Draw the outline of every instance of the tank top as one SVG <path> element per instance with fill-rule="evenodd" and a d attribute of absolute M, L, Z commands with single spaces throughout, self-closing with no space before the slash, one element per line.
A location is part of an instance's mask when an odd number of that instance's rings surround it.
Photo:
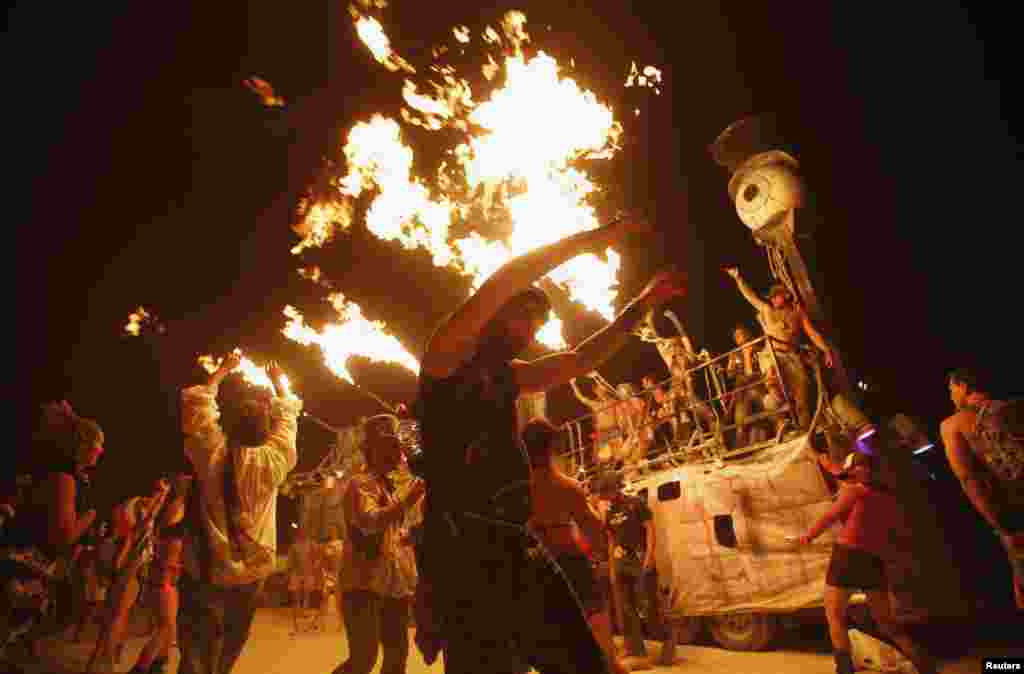
<path fill-rule="evenodd" d="M 428 495 L 426 514 L 470 512 L 524 526 L 530 517 L 529 470 L 528 461 L 519 443 L 517 420 L 517 402 L 519 391 L 511 364 L 505 363 L 488 369 L 470 363 L 444 379 L 437 379 L 425 373 L 420 376 L 421 438 L 424 456 L 424 476 Z"/>

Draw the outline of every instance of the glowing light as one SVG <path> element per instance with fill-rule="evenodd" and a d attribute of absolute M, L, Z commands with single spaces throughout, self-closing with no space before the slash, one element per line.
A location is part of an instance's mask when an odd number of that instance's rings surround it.
<path fill-rule="evenodd" d="M 918 455 L 916 454 L 921 454 L 929 451 L 934 448 L 934 444 L 928 444 L 924 446 L 915 450 L 913 450 L 913 454 Z"/>
<path fill-rule="evenodd" d="M 483 68 L 486 79 L 503 83 L 477 102 L 469 85 L 450 64 L 431 66 L 440 79 L 424 88 L 407 79 L 403 86 L 402 123 L 430 131 L 448 127 L 460 130 L 462 141 L 451 147 L 433 179 L 413 173 L 418 164 L 397 120 L 376 115 L 351 127 L 343 149 L 347 171 L 336 178 L 336 201 L 308 208 L 304 222 L 294 228 L 303 239 L 293 252 L 324 245 L 336 232 L 352 226 L 355 199 L 372 194 L 365 216 L 366 229 L 381 239 L 399 242 L 405 249 L 426 249 L 438 267 L 449 267 L 471 278 L 471 289 L 477 289 L 499 267 L 512 258 L 572 234 L 600 226 L 591 201 L 600 190 L 576 161 L 609 159 L 617 153 L 622 129 L 610 108 L 562 73 L 556 60 L 542 51 L 528 59 L 519 48 L 531 38 L 525 30 L 526 18 L 521 12 L 507 12 L 500 25 L 501 33 L 488 26 L 482 33 L 483 43 L 501 47 L 508 56 L 488 56 Z M 569 297 L 609 320 L 613 317 L 620 257 L 611 248 L 598 254 L 577 257 L 548 275 L 567 290 Z M 402 68 L 380 23 L 351 8 L 359 36 L 378 60 L 394 70 Z M 552 348 L 564 348 L 560 325 L 549 321 L 537 339 Z M 648 86 L 661 80 L 661 72 L 652 66 L 633 68 Z M 469 29 L 461 25 L 452 30 L 458 43 L 469 42 Z M 342 362 L 330 357 L 339 376 L 350 378 Z M 296 326 L 294 334 L 314 343 L 314 337 Z M 495 78 L 502 69 L 506 77 Z"/>
<path fill-rule="evenodd" d="M 124 327 L 125 332 L 133 336 L 139 336 L 143 323 L 151 319 L 151 315 L 146 310 L 146 309 L 140 306 L 137 310 L 129 315 L 128 322 Z"/>
<path fill-rule="evenodd" d="M 393 72 L 401 70 L 412 74 L 417 71 L 404 59 L 392 50 L 389 39 L 385 33 L 381 24 L 375 19 L 371 17 L 360 16 L 357 10 L 350 8 L 354 18 L 357 32 L 360 39 L 368 48 L 377 61 Z"/>
<path fill-rule="evenodd" d="M 322 331 L 317 331 L 305 324 L 303 317 L 294 307 L 285 307 L 284 312 L 289 320 L 283 332 L 286 337 L 303 345 L 317 345 L 322 352 L 325 364 L 335 375 L 354 385 L 354 380 L 347 366 L 348 360 L 354 356 L 362 356 L 374 361 L 397 363 L 414 373 L 419 374 L 419 363 L 401 344 L 396 338 L 387 333 L 385 324 L 379 321 L 370 321 L 365 318 L 359 305 L 346 300 L 341 293 L 334 293 L 329 298 L 338 316 L 337 322 L 326 325 Z"/>
<path fill-rule="evenodd" d="M 256 387 L 273 390 L 273 384 L 266 372 L 265 368 L 258 365 L 244 355 L 240 349 L 236 348 L 233 353 L 241 357 L 239 366 L 236 371 L 241 374 L 244 381 Z M 224 358 L 215 358 L 209 354 L 199 356 L 197 361 L 207 372 L 212 374 L 218 370 Z M 285 391 L 285 396 L 291 398 L 297 398 L 291 390 L 291 383 L 286 374 L 281 376 L 281 384 Z"/>

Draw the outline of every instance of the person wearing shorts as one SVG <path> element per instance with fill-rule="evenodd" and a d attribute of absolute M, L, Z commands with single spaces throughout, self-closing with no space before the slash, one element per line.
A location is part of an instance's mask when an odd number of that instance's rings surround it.
<path fill-rule="evenodd" d="M 531 497 L 534 507 L 529 526 L 536 539 L 536 545 L 531 551 L 531 573 L 525 584 L 540 588 L 539 597 L 557 596 L 555 589 L 567 581 L 572 590 L 576 605 L 558 602 L 544 608 L 548 620 L 561 624 L 573 618 L 568 611 L 583 612 L 595 637 L 604 650 L 612 672 L 618 674 L 628 671 L 617 657 L 612 635 L 610 610 L 595 574 L 591 551 L 608 549 L 608 542 L 600 517 L 590 504 L 581 485 L 556 467 L 552 459 L 557 452 L 558 429 L 544 418 L 528 421 L 521 436 L 531 463 Z M 581 535 L 581 529 L 586 532 L 585 540 Z"/>
<path fill-rule="evenodd" d="M 837 674 L 851 674 L 855 671 L 852 660 L 847 613 L 850 597 L 855 592 L 864 590 L 873 619 L 882 631 L 914 665 L 919 674 L 936 674 L 936 666 L 931 656 L 894 620 L 884 562 L 897 529 L 906 529 L 907 518 L 896 494 L 876 481 L 877 466 L 872 456 L 855 451 L 848 455 L 842 470 L 836 476 L 842 483 L 836 502 L 799 540 L 807 545 L 837 521 L 845 520 L 836 540 L 826 577 L 825 610 L 835 657 Z"/>

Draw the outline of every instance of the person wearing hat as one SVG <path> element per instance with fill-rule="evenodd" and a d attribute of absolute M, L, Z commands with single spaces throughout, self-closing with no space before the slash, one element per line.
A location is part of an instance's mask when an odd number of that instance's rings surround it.
<path fill-rule="evenodd" d="M 937 671 L 933 658 L 895 621 L 886 572 L 886 559 L 893 554 L 893 541 L 901 539 L 908 528 L 908 519 L 903 506 L 895 493 L 878 482 L 876 460 L 869 455 L 856 451 L 848 455 L 836 477 L 843 483 L 833 507 L 814 523 L 798 541 L 806 546 L 839 520 L 844 523 L 836 539 L 826 577 L 825 608 L 838 674 L 852 674 L 855 670 L 852 660 L 847 611 L 851 595 L 857 591 L 865 592 L 872 616 L 881 630 L 914 665 L 919 674 L 933 674 Z"/>
<path fill-rule="evenodd" d="M 771 287 L 767 301 L 760 298 L 740 275 L 738 267 L 725 268 L 726 273 L 734 279 L 742 295 L 758 311 L 758 319 L 766 335 L 772 339 L 775 355 L 782 378 L 793 404 L 800 429 L 807 428 L 810 424 L 812 414 L 811 401 L 810 378 L 798 351 L 800 337 L 804 334 L 823 354 L 824 363 L 828 368 L 833 366 L 833 355 L 830 347 L 810 320 L 807 314 L 794 300 L 791 293 L 784 285 L 778 284 Z M 766 370 L 764 361 L 761 370 Z"/>

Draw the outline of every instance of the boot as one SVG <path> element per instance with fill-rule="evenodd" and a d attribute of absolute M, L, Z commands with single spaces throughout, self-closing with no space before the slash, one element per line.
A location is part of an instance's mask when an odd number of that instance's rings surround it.
<path fill-rule="evenodd" d="M 856 670 L 853 663 L 851 654 L 849 653 L 836 651 L 834 657 L 836 665 L 836 674 L 855 674 Z"/>

